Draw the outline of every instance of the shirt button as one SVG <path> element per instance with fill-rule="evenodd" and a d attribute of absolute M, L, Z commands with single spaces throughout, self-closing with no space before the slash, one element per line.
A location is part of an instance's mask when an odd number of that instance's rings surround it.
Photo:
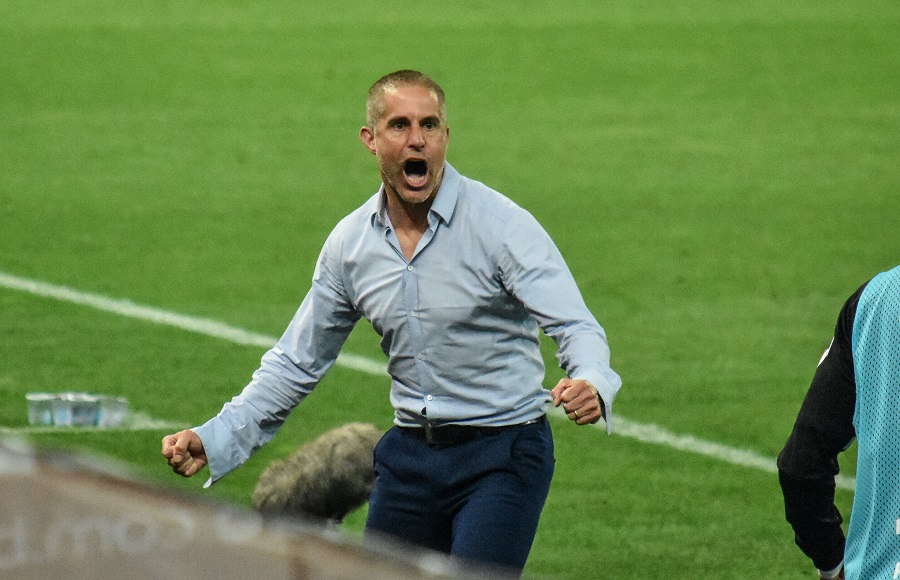
<path fill-rule="evenodd" d="M 415 357 L 419 360 L 423 360 L 425 357 L 424 353 L 420 353 Z"/>
<path fill-rule="evenodd" d="M 415 268 L 411 265 L 408 265 L 407 268 L 408 271 L 413 271 L 414 269 Z"/>
<path fill-rule="evenodd" d="M 426 399 L 429 401 L 433 400 L 433 396 L 431 395 L 427 395 Z"/>

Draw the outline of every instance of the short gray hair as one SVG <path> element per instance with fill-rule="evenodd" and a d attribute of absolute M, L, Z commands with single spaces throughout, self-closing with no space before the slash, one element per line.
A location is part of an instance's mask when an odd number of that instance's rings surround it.
<path fill-rule="evenodd" d="M 374 130 L 375 126 L 384 114 L 384 92 L 402 86 L 420 86 L 431 90 L 435 95 L 438 101 L 441 119 L 446 121 L 445 94 L 439 84 L 426 74 L 413 70 L 399 70 L 384 76 L 374 83 L 368 92 L 366 104 L 366 125 Z"/>

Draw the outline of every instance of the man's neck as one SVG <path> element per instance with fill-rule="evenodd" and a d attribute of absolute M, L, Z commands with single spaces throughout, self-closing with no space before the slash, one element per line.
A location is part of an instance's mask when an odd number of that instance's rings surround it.
<path fill-rule="evenodd" d="M 387 213 L 396 236 L 400 244 L 401 250 L 408 261 L 412 259 L 417 247 L 428 226 L 428 214 L 433 201 L 434 195 L 420 203 L 411 203 L 403 201 L 395 192 L 385 189 Z"/>
<path fill-rule="evenodd" d="M 428 225 L 428 214 L 434 200 L 434 194 L 423 202 L 417 203 L 411 203 L 403 200 L 392 190 L 385 188 L 386 206 L 388 216 L 394 229 L 411 230 L 413 231 L 424 232 Z"/>

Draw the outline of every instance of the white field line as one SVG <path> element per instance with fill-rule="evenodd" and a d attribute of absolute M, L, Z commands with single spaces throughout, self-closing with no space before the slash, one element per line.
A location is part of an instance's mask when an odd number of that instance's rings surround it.
<path fill-rule="evenodd" d="M 33 426 L 17 428 L 0 427 L 0 435 L 17 435 L 51 433 L 57 434 L 66 433 L 88 433 L 151 430 L 178 430 L 190 427 L 189 425 L 158 419 L 141 412 L 133 412 L 124 425 L 117 427 L 94 427 L 86 426 L 82 427 L 76 426 L 67 427 L 51 426 Z"/>
<path fill-rule="evenodd" d="M 279 338 L 256 333 L 228 325 L 215 320 L 184 315 L 173 312 L 138 304 L 125 299 L 117 299 L 97 294 L 82 292 L 68 287 L 55 285 L 23 278 L 0 272 L 0 287 L 26 292 L 35 295 L 86 306 L 132 318 L 178 328 L 217 338 L 241 345 L 262 347 L 268 349 L 276 343 Z M 358 355 L 341 353 L 335 364 L 374 375 L 387 375 L 386 365 Z"/>
<path fill-rule="evenodd" d="M 278 338 L 252 332 L 209 319 L 190 316 L 138 304 L 128 300 L 79 291 L 71 288 L 23 278 L 0 272 L 0 287 L 26 292 L 35 295 L 82 305 L 132 318 L 182 329 L 242 345 L 269 348 L 277 342 Z M 777 474 L 776 460 L 746 449 L 741 449 L 687 435 L 681 435 L 668 431 L 657 425 L 634 422 L 617 415 L 614 434 L 691 453 L 702 455 L 732 464 Z M 387 375 L 386 363 L 350 353 L 341 353 L 336 362 L 340 366 L 377 376 Z M 839 475 L 836 482 L 837 487 L 850 490 L 855 489 L 855 479 Z M 168 425 L 148 419 L 155 427 Z M 563 414 L 558 410 L 550 416 L 561 418 Z M 0 433 L 10 432 L 10 429 L 0 429 Z"/>

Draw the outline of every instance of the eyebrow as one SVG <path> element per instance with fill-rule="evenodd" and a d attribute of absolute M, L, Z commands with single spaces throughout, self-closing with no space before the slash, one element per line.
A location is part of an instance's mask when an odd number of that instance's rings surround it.
<path fill-rule="evenodd" d="M 390 117 L 385 120 L 386 124 L 390 125 L 399 121 L 404 121 L 411 124 L 411 119 L 405 115 L 398 115 L 393 117 Z M 419 124 L 426 123 L 430 122 L 441 126 L 441 119 L 439 115 L 431 115 L 421 119 Z"/>

